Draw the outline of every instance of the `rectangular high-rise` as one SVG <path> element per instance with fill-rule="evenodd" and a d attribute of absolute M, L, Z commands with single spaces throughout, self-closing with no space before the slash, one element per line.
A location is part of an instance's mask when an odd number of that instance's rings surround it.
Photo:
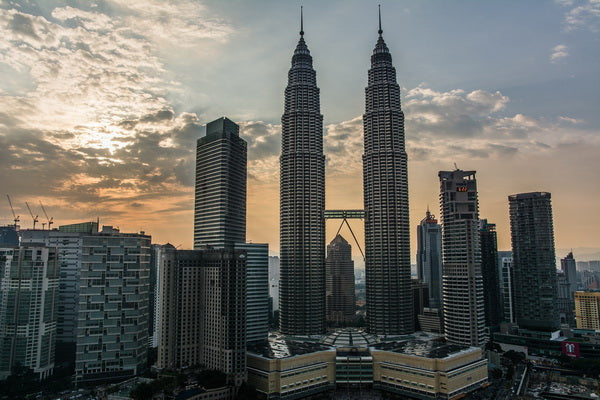
<path fill-rule="evenodd" d="M 55 361 L 55 352 L 57 317 L 59 274 L 56 249 L 39 245 L 25 244 L 20 246 L 0 248 L 0 380 L 10 376 L 14 366 L 30 367 L 40 380 L 49 377 L 53 372 Z"/>
<path fill-rule="evenodd" d="M 446 337 L 449 342 L 472 346 L 480 346 L 486 343 L 483 280 L 481 268 L 481 250 L 479 230 L 479 214 L 477 188 L 475 171 L 456 170 L 452 171 L 439 171 L 441 216 L 443 231 L 442 239 L 443 247 L 443 304 L 444 326 Z"/>
<path fill-rule="evenodd" d="M 442 229 L 434 215 L 427 210 L 425 217 L 417 227 L 417 253 L 416 257 L 417 265 L 417 273 L 418 279 L 422 282 L 427 283 L 429 296 L 429 307 L 434 308 L 440 308 L 442 297 Z"/>
<path fill-rule="evenodd" d="M 227 375 L 228 383 L 238 386 L 245 380 L 246 372 L 246 267 L 247 253 L 243 250 L 224 249 L 176 250 L 172 245 L 165 245 L 161 251 L 160 268 L 160 301 L 157 367 L 162 368 L 177 368 L 200 365 L 221 371 Z"/>
<path fill-rule="evenodd" d="M 145 370 L 147 365 L 148 329 L 150 298 L 149 288 L 150 262 L 150 245 L 151 237 L 142 233 L 122 233 L 110 226 L 104 226 L 101 232 L 83 236 L 82 241 L 76 352 L 75 377 L 76 381 L 101 381 L 131 377 L 137 375 Z"/>
<path fill-rule="evenodd" d="M 206 245 L 216 247 L 233 247 L 235 243 L 243 243 L 246 239 L 246 192 L 247 170 L 247 143 L 239 137 L 239 126 L 227 118 L 223 117 L 206 124 L 206 135 L 197 140 L 196 159 L 195 203 L 194 222 L 194 248 L 198 249 Z"/>
<path fill-rule="evenodd" d="M 327 247 L 326 270 L 326 296 L 327 322 L 335 326 L 345 326 L 353 322 L 355 318 L 356 303 L 355 294 L 354 267 L 354 263 L 351 257 L 351 246 L 339 233 L 330 243 Z"/>
<path fill-rule="evenodd" d="M 485 315 L 485 323 L 487 327 L 498 327 L 502 320 L 502 308 L 498 305 L 502 303 L 501 299 L 499 279 L 497 241 L 496 228 L 496 224 L 488 223 L 488 219 L 481 219 L 479 229 L 481 248 L 481 267 L 483 280 Z"/>
<path fill-rule="evenodd" d="M 516 321 L 520 328 L 543 331 L 555 331 L 559 326 L 558 314 L 556 304 L 557 281 L 551 198 L 551 194 L 547 192 L 532 192 L 508 196 L 513 258 Z"/>
<path fill-rule="evenodd" d="M 600 330 L 600 290 L 588 290 L 584 291 L 576 291 L 574 295 L 575 303 L 576 324 L 578 329 L 592 329 L 597 331 Z"/>

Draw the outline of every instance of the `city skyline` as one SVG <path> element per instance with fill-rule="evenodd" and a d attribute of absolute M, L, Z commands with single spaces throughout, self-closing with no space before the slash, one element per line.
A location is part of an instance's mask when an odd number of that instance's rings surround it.
<path fill-rule="evenodd" d="M 57 225 L 99 218 L 106 223 L 119 224 L 123 231 L 148 231 L 157 242 L 192 247 L 194 142 L 203 135 L 203 125 L 225 114 L 241 126 L 241 137 L 248 141 L 248 240 L 267 243 L 278 253 L 278 165 L 282 92 L 299 22 L 299 4 L 270 2 L 244 3 L 199 2 L 131 4 L 113 0 L 86 7 L 45 1 L 31 6 L 0 5 L 3 36 L 9 39 L 0 47 L 0 70 L 11 78 L 0 84 L 0 144 L 1 185 L 11 196 L 24 228 L 32 227 L 24 201 L 36 207 L 41 199 Z M 597 72 L 599 64 L 597 3 L 585 1 L 559 1 L 524 5 L 509 3 L 472 4 L 463 18 L 464 4 L 382 2 L 382 17 L 390 52 L 394 54 L 405 114 L 409 171 L 411 230 L 416 226 L 428 204 L 437 215 L 437 172 L 457 163 L 460 168 L 478 170 L 481 215 L 497 223 L 499 250 L 510 249 L 507 195 L 540 190 L 553 193 L 557 256 L 565 248 L 590 247 L 590 252 L 600 252 L 593 227 L 600 222 L 600 216 L 579 211 L 592 208 L 600 190 L 597 174 L 600 169 L 600 118 L 594 112 L 599 102 Z M 321 86 L 327 182 L 326 208 L 362 208 L 361 173 L 363 88 L 377 22 L 377 4 L 355 1 L 342 3 L 305 3 L 305 28 Z M 0 200 L 0 225 L 13 223 L 6 199 Z M 352 224 L 362 243 L 362 223 Z M 411 231 L 411 256 L 416 251 L 416 236 Z M 328 221 L 327 243 L 336 231 Z M 143 29 L 153 23 L 158 29 Z"/>

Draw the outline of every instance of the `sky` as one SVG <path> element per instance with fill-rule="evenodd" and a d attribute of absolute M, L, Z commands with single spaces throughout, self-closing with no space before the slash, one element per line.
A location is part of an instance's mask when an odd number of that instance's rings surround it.
<path fill-rule="evenodd" d="M 46 222 L 40 200 L 56 225 L 100 219 L 101 224 L 117 226 L 124 232 L 144 231 L 153 236 L 153 242 L 192 248 L 195 146 L 207 123 L 224 115 L 241 125 L 241 135 L 248 143 L 248 191 L 247 240 L 269 244 L 272 255 L 279 251 L 279 157 L 283 98 L 291 57 L 299 36 L 299 7 L 304 6 L 305 38 L 312 55 L 321 97 L 326 158 L 326 200 L 328 209 L 362 209 L 362 114 L 370 57 L 377 38 L 377 2 L 364 0 L 298 1 L 185 0 L 29 1 L 0 0 L 0 188 L 0 224 L 11 224 L 13 219 L 5 193 L 10 195 L 22 228 L 33 227 L 25 202 Z M 600 259 L 600 93 L 600 0 L 497 1 L 381 0 L 383 33 L 397 71 L 406 123 L 411 229 L 411 254 L 416 253 L 416 226 L 428 209 L 439 215 L 439 170 L 477 170 L 480 216 L 497 225 L 499 250 L 510 250 L 507 195 L 541 190 L 552 193 L 557 257 L 563 257 L 572 247 L 577 260 Z M 327 221 L 327 242 L 335 235 L 340 221 Z M 362 221 L 350 221 L 362 247 Z M 340 233 L 350 240 L 351 236 L 346 227 Z M 352 247 L 360 266 L 358 249 Z"/>

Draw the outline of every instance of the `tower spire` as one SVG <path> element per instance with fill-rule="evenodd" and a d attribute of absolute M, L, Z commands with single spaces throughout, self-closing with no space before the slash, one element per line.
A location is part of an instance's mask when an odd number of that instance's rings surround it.
<path fill-rule="evenodd" d="M 303 6 L 301 6 L 301 26 L 300 35 L 302 36 L 304 35 L 303 24 Z"/>
<path fill-rule="evenodd" d="M 383 32 L 381 22 L 381 12 L 380 3 L 378 6 L 379 25 L 378 35 L 379 34 L 381 36 Z"/>

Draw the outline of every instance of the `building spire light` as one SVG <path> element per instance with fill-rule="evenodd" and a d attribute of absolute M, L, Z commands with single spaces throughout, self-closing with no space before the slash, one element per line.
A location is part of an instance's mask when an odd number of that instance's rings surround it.
<path fill-rule="evenodd" d="M 304 35 L 303 24 L 303 6 L 301 6 L 301 24 L 300 35 L 302 36 Z"/>
<path fill-rule="evenodd" d="M 381 8 L 379 3 L 378 7 L 379 21 L 379 27 L 378 34 L 381 36 L 383 32 L 382 28 L 381 19 Z"/>

